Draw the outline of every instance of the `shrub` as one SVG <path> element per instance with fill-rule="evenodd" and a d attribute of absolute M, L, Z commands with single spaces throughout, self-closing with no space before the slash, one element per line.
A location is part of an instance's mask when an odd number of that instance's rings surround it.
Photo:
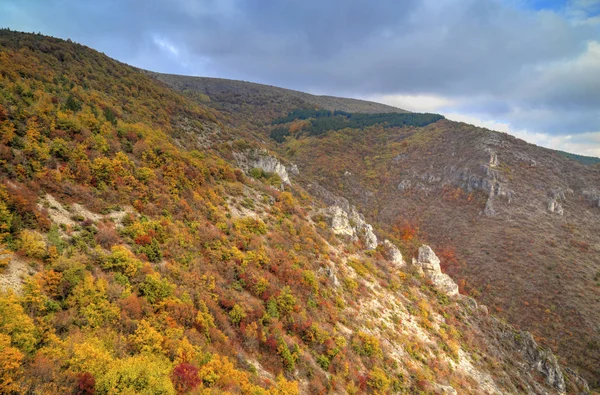
<path fill-rule="evenodd" d="M 290 314 L 295 308 L 297 304 L 296 298 L 294 296 L 291 292 L 290 286 L 285 286 L 277 298 L 277 308 L 279 312 L 285 316 Z"/>
<path fill-rule="evenodd" d="M 174 289 L 174 285 L 172 284 L 166 279 L 161 278 L 160 274 L 154 273 L 146 276 L 145 280 L 140 286 L 140 291 L 146 298 L 150 303 L 154 303 L 162 300 L 170 296 Z"/>
<path fill-rule="evenodd" d="M 252 234 L 263 235 L 267 233 L 267 228 L 263 221 L 250 217 L 246 217 L 235 220 L 234 224 L 235 228 L 243 234 Z"/>
<path fill-rule="evenodd" d="M 46 257 L 47 253 L 46 249 L 46 245 L 42 236 L 42 235 L 36 232 L 28 230 L 23 230 L 20 235 L 19 242 L 19 248 L 22 253 L 27 256 L 33 258 L 38 259 L 42 259 Z"/>
<path fill-rule="evenodd" d="M 199 385 L 201 381 L 198 372 L 198 368 L 188 363 L 181 363 L 175 367 L 171 375 L 171 380 L 174 386 L 176 391 L 180 394 L 187 393 L 195 389 Z"/>
<path fill-rule="evenodd" d="M 377 357 L 381 358 L 383 355 L 378 338 L 374 336 L 361 331 L 359 331 L 353 340 L 352 344 L 353 348 L 359 355 L 364 356 L 373 357 Z"/>
<path fill-rule="evenodd" d="M 327 371 L 329 368 L 331 362 L 329 358 L 327 356 L 323 355 L 319 355 L 316 360 L 319 365 L 323 370 Z"/>
<path fill-rule="evenodd" d="M 163 256 L 160 246 L 157 240 L 153 238 L 148 244 L 142 245 L 138 247 L 138 252 L 145 254 L 149 262 L 157 263 L 162 260 Z"/>
<path fill-rule="evenodd" d="M 287 344 L 283 338 L 279 338 L 277 348 L 277 353 L 281 356 L 285 370 L 292 371 L 295 369 L 295 364 L 298 358 L 299 349 L 297 345 L 295 344 L 292 352 L 289 348 Z"/>
<path fill-rule="evenodd" d="M 103 247 L 107 249 L 120 242 L 120 238 L 118 233 L 113 223 L 102 223 L 98 225 L 98 230 L 94 237 L 97 243 Z"/>
<path fill-rule="evenodd" d="M 378 367 L 374 367 L 369 373 L 367 382 L 369 386 L 376 394 L 383 394 L 387 393 L 391 383 L 391 380 L 387 376 L 384 370 Z"/>
<path fill-rule="evenodd" d="M 229 317 L 232 323 L 237 326 L 246 316 L 246 314 L 244 310 L 239 304 L 235 304 L 231 311 L 229 313 Z"/>
<path fill-rule="evenodd" d="M 136 258 L 134 254 L 124 246 L 119 245 L 111 247 L 111 254 L 106 257 L 102 260 L 102 266 L 104 269 L 113 270 L 123 274 L 130 278 L 137 274 L 137 273 L 143 264 L 140 260 Z"/>

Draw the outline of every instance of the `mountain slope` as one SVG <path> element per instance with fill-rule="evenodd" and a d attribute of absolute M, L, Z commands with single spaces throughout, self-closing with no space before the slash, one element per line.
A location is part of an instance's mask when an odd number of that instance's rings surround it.
<path fill-rule="evenodd" d="M 440 271 L 438 259 L 431 248 L 400 240 L 400 248 L 416 247 L 407 264 L 393 242 L 379 242 L 365 219 L 342 198 L 297 182 L 295 167 L 282 163 L 245 129 L 233 129 L 218 120 L 227 116 L 172 91 L 145 74 L 83 46 L 43 36 L 0 30 L 0 263 L 0 393 L 250 393 L 254 394 L 337 393 L 562 393 L 586 389 L 584 380 L 560 366 L 551 352 L 540 349 L 529 333 L 518 331 L 488 314 L 486 307 L 456 293 L 457 286 Z"/>
<path fill-rule="evenodd" d="M 440 249 L 451 250 L 458 258 L 449 269 L 457 281 L 464 279 L 469 292 L 518 325 L 532 331 L 568 361 L 586 369 L 591 378 L 598 373 L 600 350 L 596 347 L 599 337 L 599 313 L 598 260 L 600 236 L 597 185 L 600 185 L 600 172 L 562 157 L 550 151 L 530 145 L 509 136 L 442 120 L 421 130 L 389 131 L 372 129 L 365 131 L 333 133 L 319 139 L 301 139 L 287 142 L 286 148 L 302 173 L 307 174 L 335 193 L 342 193 L 386 231 L 395 233 L 407 227 L 419 228 L 421 235 Z"/>
<path fill-rule="evenodd" d="M 158 80 L 198 101 L 231 115 L 231 120 L 236 121 L 243 120 L 253 120 L 257 116 L 262 117 L 268 113 L 268 118 L 274 118 L 297 108 L 320 108 L 332 111 L 337 110 L 362 113 L 406 113 L 407 111 L 383 104 L 361 100 L 328 96 L 320 96 L 261 84 L 224 79 L 175 75 L 166 74 L 144 71 Z"/>
<path fill-rule="evenodd" d="M 565 363 L 576 366 L 590 379 L 597 382 L 600 363 L 600 297 L 598 255 L 600 251 L 599 202 L 600 173 L 597 167 L 585 166 L 559 153 L 529 144 L 507 135 L 445 120 L 423 127 L 392 127 L 381 125 L 332 131 L 317 136 L 310 134 L 311 122 L 298 119 L 282 126 L 288 131 L 282 145 L 271 140 L 271 147 L 297 165 L 299 172 L 298 181 L 307 188 L 317 185 L 338 196 L 343 196 L 363 212 L 380 233 L 401 244 L 404 236 L 426 240 L 448 255 L 442 262 L 464 291 L 493 307 L 494 311 L 520 327 L 532 331 L 543 344 L 557 352 Z M 254 133 L 264 139 L 281 125 L 270 126 L 280 116 L 277 107 L 256 106 L 246 110 L 265 125 Z M 407 254 L 414 253 L 416 247 L 405 246 Z"/>

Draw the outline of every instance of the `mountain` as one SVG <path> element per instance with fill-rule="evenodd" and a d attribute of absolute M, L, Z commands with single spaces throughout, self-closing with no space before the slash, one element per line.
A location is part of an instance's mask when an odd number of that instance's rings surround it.
<path fill-rule="evenodd" d="M 382 141 L 386 135 L 406 136 L 407 154 L 417 155 L 442 133 L 434 131 L 453 124 L 434 114 L 382 113 L 355 114 L 337 105 L 371 106 L 363 103 L 327 99 L 332 107 L 318 108 L 306 99 L 295 112 L 276 99 L 261 106 L 259 96 L 237 104 L 230 94 L 221 102 L 203 92 L 179 92 L 152 75 L 113 60 L 85 46 L 44 36 L 0 29 L 0 393 L 156 394 L 209 393 L 292 394 L 301 393 L 491 393 L 577 393 L 588 390 L 586 380 L 568 366 L 561 366 L 552 352 L 541 347 L 530 333 L 510 326 L 473 298 L 459 293 L 459 287 L 440 267 L 448 265 L 449 250 L 424 245 L 424 235 L 406 227 L 395 233 L 359 196 L 375 197 L 337 185 L 336 162 L 319 157 L 309 164 L 309 144 L 325 149 L 343 141 L 349 155 L 355 152 L 354 138 Z M 374 156 L 349 156 L 357 183 L 379 177 L 374 166 L 383 161 Z M 279 143 L 269 137 L 277 127 L 290 133 Z M 332 178 L 316 172 L 329 163 Z"/>
<path fill-rule="evenodd" d="M 402 245 L 408 235 L 420 241 L 425 240 L 447 256 L 441 260 L 445 270 L 460 284 L 463 291 L 490 306 L 494 312 L 518 327 L 531 331 L 542 344 L 556 352 L 565 364 L 577 367 L 590 381 L 598 383 L 600 360 L 600 271 L 597 258 L 600 251 L 600 189 L 599 167 L 583 165 L 580 157 L 532 145 L 509 135 L 443 119 L 423 127 L 394 126 L 390 122 L 364 126 L 356 125 L 317 135 L 311 132 L 321 118 L 310 121 L 294 118 L 294 109 L 287 116 L 279 111 L 265 111 L 257 105 L 251 112 L 255 118 L 261 113 L 264 127 L 254 130 L 255 135 L 265 141 L 272 135 L 271 148 L 299 168 L 298 182 L 309 188 L 314 185 L 347 199 L 361 211 L 381 235 Z M 404 253 L 414 254 L 416 245 L 404 246 Z"/>
<path fill-rule="evenodd" d="M 314 95 L 306 93 L 262 84 L 217 78 L 197 77 L 158 73 L 141 70 L 181 92 L 194 95 L 202 94 L 206 97 L 197 96 L 201 101 L 211 100 L 225 108 L 229 108 L 233 111 L 239 111 L 241 107 L 248 106 L 268 109 L 275 105 L 289 110 L 300 107 L 308 107 L 360 113 L 404 113 L 408 111 L 387 105 L 369 101 L 320 95 Z"/>

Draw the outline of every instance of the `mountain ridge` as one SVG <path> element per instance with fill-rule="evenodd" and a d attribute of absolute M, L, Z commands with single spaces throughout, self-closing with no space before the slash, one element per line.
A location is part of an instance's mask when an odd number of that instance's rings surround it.
<path fill-rule="evenodd" d="M 152 72 L 147 70 L 142 71 L 180 91 L 191 89 L 202 92 L 210 96 L 228 91 L 234 94 L 245 95 L 244 99 L 248 102 L 248 97 L 277 95 L 284 98 L 289 97 L 330 111 L 339 110 L 351 112 L 380 113 L 393 112 L 404 113 L 408 111 L 385 104 L 364 100 L 326 95 L 315 95 L 295 90 L 257 83 L 244 81 L 210 77 L 190 76 Z"/>

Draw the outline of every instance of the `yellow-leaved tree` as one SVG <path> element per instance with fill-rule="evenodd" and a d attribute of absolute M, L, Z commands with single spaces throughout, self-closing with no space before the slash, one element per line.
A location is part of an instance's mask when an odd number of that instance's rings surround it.
<path fill-rule="evenodd" d="M 4 334 L 0 334 L 0 393 L 4 394 L 19 393 L 21 392 L 22 371 L 21 365 L 24 355 L 19 349 L 11 346 L 11 337 Z"/>
<path fill-rule="evenodd" d="M 145 353 L 122 359 L 116 360 L 110 367 L 108 371 L 96 381 L 96 392 L 104 394 L 131 394 L 154 395 L 174 395 L 176 392 L 170 378 L 170 374 L 172 370 L 172 364 L 166 357 L 158 355 Z"/>
<path fill-rule="evenodd" d="M 8 199 L 8 195 L 4 186 L 0 184 L 0 269 L 9 265 L 11 252 L 7 249 L 4 243 L 9 233 L 11 227 L 12 221 L 12 215 L 9 210 L 7 203 Z"/>

